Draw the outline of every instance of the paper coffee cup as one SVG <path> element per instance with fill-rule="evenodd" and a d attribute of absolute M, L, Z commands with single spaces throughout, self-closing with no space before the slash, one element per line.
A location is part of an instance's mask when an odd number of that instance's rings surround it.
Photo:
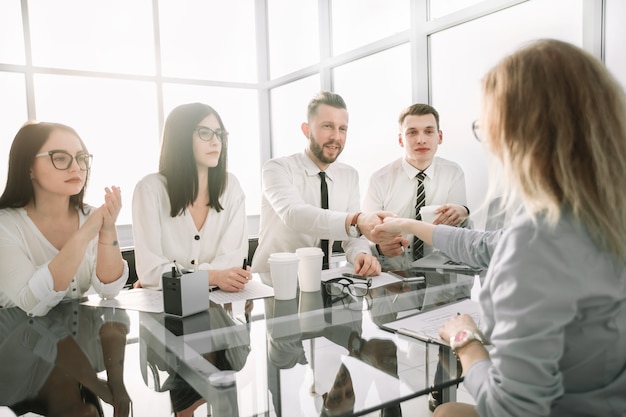
<path fill-rule="evenodd" d="M 420 213 L 422 221 L 433 224 L 432 223 L 439 217 L 440 214 L 435 214 L 435 210 L 439 208 L 441 206 L 439 205 L 430 205 L 428 206 L 424 206 L 420 208 Z"/>
<path fill-rule="evenodd" d="M 299 260 L 298 271 L 298 280 L 301 292 L 311 292 L 320 291 L 321 285 L 321 276 L 323 257 L 323 251 L 317 247 L 305 247 L 303 248 L 296 249 L 296 254 Z"/>
<path fill-rule="evenodd" d="M 298 269 L 299 261 L 297 256 L 293 253 L 275 253 L 270 255 L 268 262 L 270 266 L 270 273 L 272 285 L 274 289 L 274 298 L 277 300 L 290 300 L 295 298 L 297 294 L 298 274 Z"/>

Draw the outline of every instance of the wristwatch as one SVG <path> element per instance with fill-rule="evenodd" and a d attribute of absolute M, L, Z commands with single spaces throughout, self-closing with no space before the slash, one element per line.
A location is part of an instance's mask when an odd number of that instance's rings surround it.
<path fill-rule="evenodd" d="M 454 334 L 450 341 L 450 346 L 454 353 L 457 349 L 466 345 L 470 342 L 474 340 L 479 342 L 484 345 L 484 341 L 481 335 L 477 332 L 467 329 L 463 329 Z"/>
<path fill-rule="evenodd" d="M 350 223 L 350 225 L 348 231 L 349 236 L 353 238 L 359 238 L 362 234 L 358 227 L 357 222 L 358 218 L 361 213 L 362 212 L 357 212 L 353 217 Z"/>

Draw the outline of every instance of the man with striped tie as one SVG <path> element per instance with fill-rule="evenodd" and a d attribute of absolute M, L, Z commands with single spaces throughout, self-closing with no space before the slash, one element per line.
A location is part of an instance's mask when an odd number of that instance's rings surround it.
<path fill-rule="evenodd" d="M 435 205 L 440 206 L 435 212 L 434 224 L 443 224 L 455 226 L 464 226 L 469 223 L 469 216 L 463 171 L 457 163 L 435 156 L 439 146 L 443 139 L 443 133 L 439 125 L 439 114 L 431 105 L 417 103 L 410 106 L 402 111 L 399 117 L 398 145 L 405 150 L 403 156 L 375 172 L 371 177 L 363 205 L 365 211 L 376 211 L 381 210 L 396 213 L 399 217 L 421 219 L 420 207 Z M 387 245 L 376 245 L 383 269 L 405 269 L 415 260 L 420 258 L 433 249 L 415 236 L 407 236 Z"/>

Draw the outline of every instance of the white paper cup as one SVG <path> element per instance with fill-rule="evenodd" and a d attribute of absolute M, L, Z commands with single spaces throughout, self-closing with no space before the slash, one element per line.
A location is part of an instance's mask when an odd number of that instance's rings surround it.
<path fill-rule="evenodd" d="M 434 211 L 440 207 L 440 205 L 430 205 L 428 206 L 424 206 L 420 209 L 420 213 L 422 220 L 422 221 L 433 224 L 434 220 L 438 218 L 440 214 L 435 214 Z"/>
<path fill-rule="evenodd" d="M 311 292 L 320 291 L 321 281 L 321 276 L 323 257 L 323 251 L 317 247 L 305 247 L 303 248 L 296 249 L 296 254 L 299 260 L 298 273 L 298 280 L 301 292 Z"/>
<path fill-rule="evenodd" d="M 295 254 L 291 253 L 290 256 L 286 254 L 271 254 L 268 262 L 270 266 L 270 273 L 273 289 L 274 287 L 274 298 L 277 300 L 290 300 L 296 298 L 297 290 L 298 277 L 297 279 L 299 261 Z"/>

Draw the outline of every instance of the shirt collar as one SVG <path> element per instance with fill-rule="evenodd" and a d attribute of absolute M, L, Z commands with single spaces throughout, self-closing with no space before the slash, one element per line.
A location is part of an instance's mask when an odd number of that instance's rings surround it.
<path fill-rule="evenodd" d="M 404 157 L 401 160 L 402 167 L 406 175 L 410 178 L 414 178 L 421 171 L 416 168 L 406 161 Z M 431 164 L 427 169 L 423 171 L 426 175 L 426 177 L 432 179 L 434 178 L 435 168 L 438 158 L 434 157 Z"/>
<path fill-rule="evenodd" d="M 306 153 L 307 152 L 303 152 L 299 155 L 301 155 L 301 161 L 304 168 L 308 176 L 318 176 L 319 172 L 321 171 L 319 167 L 314 163 Z M 332 162 L 325 171 L 327 179 L 332 180 L 334 171 Z"/>

